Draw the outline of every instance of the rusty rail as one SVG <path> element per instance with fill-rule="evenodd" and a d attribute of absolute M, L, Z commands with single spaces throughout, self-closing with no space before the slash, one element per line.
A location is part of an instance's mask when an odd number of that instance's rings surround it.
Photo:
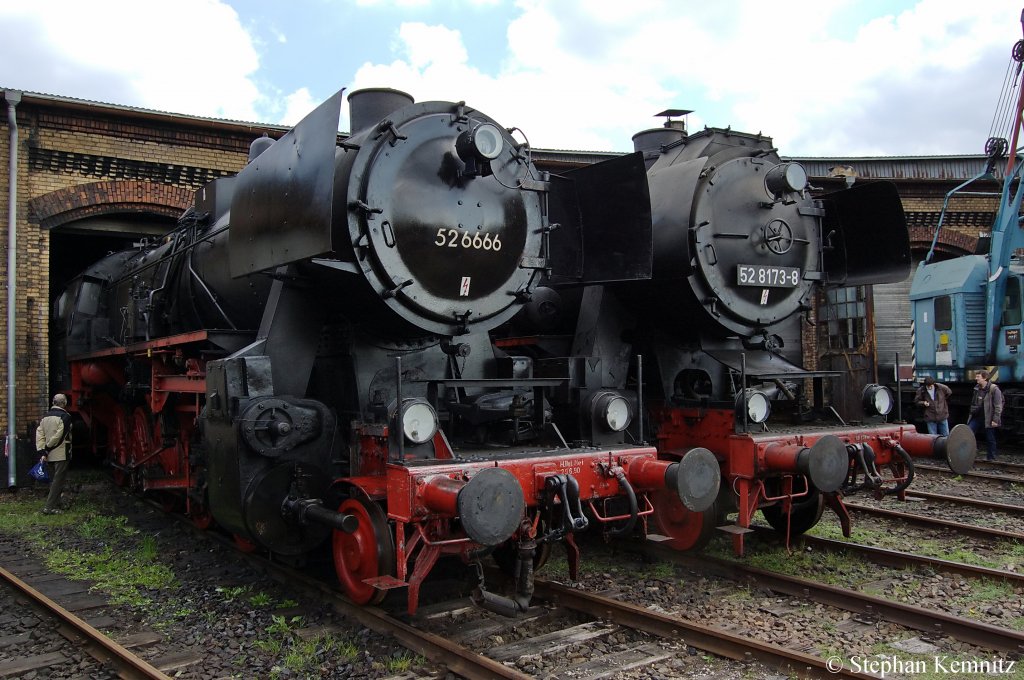
<path fill-rule="evenodd" d="M 818 657 L 732 633 L 710 626 L 693 623 L 628 603 L 573 589 L 557 583 L 537 580 L 537 595 L 557 601 L 560 605 L 586 613 L 594 617 L 608 619 L 632 628 L 670 639 L 679 639 L 691 646 L 731 659 L 743 661 L 756 660 L 802 678 L 874 678 L 875 676 L 843 668 L 830 670 L 829 662 Z"/>
<path fill-rule="evenodd" d="M 0 576 L 20 593 L 43 608 L 53 616 L 67 624 L 83 635 L 88 643 L 97 646 L 110 655 L 111 659 L 121 672 L 121 677 L 160 680 L 171 680 L 168 676 L 111 639 L 81 619 L 38 591 L 6 569 L 0 566 Z"/>
<path fill-rule="evenodd" d="M 911 564 L 927 566 L 949 573 L 955 573 L 976 578 L 983 577 L 1001 579 L 1020 583 L 1024 583 L 1024 574 L 1005 570 L 968 564 L 959 562 L 887 549 L 850 542 L 805 535 L 796 539 L 801 545 L 814 547 L 824 550 L 846 550 L 863 554 L 879 564 L 896 567 L 905 567 Z"/>
<path fill-rule="evenodd" d="M 773 572 L 743 564 L 704 555 L 698 558 L 681 554 L 663 546 L 646 546 L 647 552 L 686 567 L 734 580 L 748 578 L 763 586 L 784 594 L 805 598 L 843 610 L 880 617 L 888 621 L 921 631 L 951 635 L 957 639 L 987 649 L 1010 652 L 1024 652 L 1024 632 L 1018 631 L 964 618 L 914 605 L 897 602 L 846 588 L 828 585 L 793 576 Z"/>
<path fill-rule="evenodd" d="M 963 505 L 969 505 L 990 510 L 1019 514 L 1024 514 L 1024 506 L 1002 503 L 967 497 L 942 494 L 921 491 L 907 490 L 907 496 L 928 500 L 953 503 Z"/>
<path fill-rule="evenodd" d="M 1024 533 L 1010 531 L 985 527 L 935 518 L 917 514 L 866 506 L 849 502 L 843 502 L 847 509 L 875 516 L 923 525 L 951 529 L 965 533 L 988 538 L 1005 539 L 1024 541 Z"/>

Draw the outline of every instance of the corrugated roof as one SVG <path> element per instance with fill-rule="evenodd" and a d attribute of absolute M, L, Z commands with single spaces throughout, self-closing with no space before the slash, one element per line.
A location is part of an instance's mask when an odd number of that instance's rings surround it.
<path fill-rule="evenodd" d="M 985 170 L 988 159 L 985 155 L 939 155 L 935 156 L 879 157 L 842 157 L 828 158 L 791 156 L 783 159 L 801 163 L 811 177 L 845 176 L 850 175 L 860 178 L 872 179 L 959 180 L 974 177 Z M 1002 163 L 997 165 L 995 176 L 1001 176 Z"/>

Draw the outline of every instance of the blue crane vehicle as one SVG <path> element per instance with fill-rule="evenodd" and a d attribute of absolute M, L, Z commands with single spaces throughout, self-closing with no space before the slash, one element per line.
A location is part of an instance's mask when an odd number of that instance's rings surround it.
<path fill-rule="evenodd" d="M 990 157 L 985 170 L 947 193 L 938 225 L 925 261 L 917 268 L 910 291 L 914 328 L 915 375 L 919 380 L 929 375 L 953 388 L 952 419 L 965 420 L 976 371 L 987 369 L 1002 388 L 1005 398 L 1002 430 L 1008 433 L 1024 434 L 1024 355 L 1021 351 L 1022 321 L 1022 280 L 1024 276 L 1024 232 L 1020 215 L 1024 186 L 1021 181 L 1024 165 L 1017 146 L 1024 104 L 1020 78 L 1024 61 L 1024 40 L 1019 40 L 1013 48 L 999 107 L 1007 125 L 993 123 L 993 133 L 1008 132 L 1007 136 L 990 136 L 984 151 Z M 951 198 L 955 196 L 999 197 L 987 254 L 971 254 L 936 262 L 936 247 Z M 966 190 L 985 183 L 998 182 L 998 193 Z"/>

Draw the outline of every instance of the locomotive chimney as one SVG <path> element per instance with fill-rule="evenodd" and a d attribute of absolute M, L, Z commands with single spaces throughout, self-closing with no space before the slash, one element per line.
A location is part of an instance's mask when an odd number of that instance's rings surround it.
<path fill-rule="evenodd" d="M 645 130 L 637 133 L 632 137 L 635 151 L 646 152 L 658 152 L 664 146 L 683 140 L 687 137 L 685 118 L 673 121 L 673 117 L 681 116 L 685 117 L 691 110 L 668 109 L 655 115 L 666 118 L 663 127 Z"/>
<path fill-rule="evenodd" d="M 397 90 L 386 88 L 368 88 L 354 91 L 348 95 L 348 99 L 350 110 L 350 133 L 353 134 L 378 123 L 392 113 L 406 106 L 413 104 L 415 100 L 411 95 Z"/>

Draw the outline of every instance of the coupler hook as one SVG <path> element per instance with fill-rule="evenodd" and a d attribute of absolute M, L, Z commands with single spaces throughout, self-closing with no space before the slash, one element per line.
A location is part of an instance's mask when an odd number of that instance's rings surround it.
<path fill-rule="evenodd" d="M 873 450 L 867 443 L 856 445 L 851 445 L 847 448 L 851 449 L 865 476 L 865 487 L 873 489 L 878 488 L 881 484 L 882 478 L 875 465 L 876 456 Z"/>
<path fill-rule="evenodd" d="M 912 457 L 900 444 L 895 443 L 893 449 L 897 455 L 901 458 L 906 468 L 906 478 L 894 488 L 883 492 L 884 494 L 888 495 L 901 493 L 909 487 L 913 481 L 915 476 L 915 468 Z"/>
<path fill-rule="evenodd" d="M 589 523 L 583 513 L 580 499 L 578 482 L 572 475 L 564 474 L 556 474 L 545 478 L 545 504 L 549 510 L 554 510 L 554 499 L 560 499 L 562 508 L 562 525 L 555 528 L 542 538 L 542 542 L 561 539 L 566 533 L 586 530 Z"/>

